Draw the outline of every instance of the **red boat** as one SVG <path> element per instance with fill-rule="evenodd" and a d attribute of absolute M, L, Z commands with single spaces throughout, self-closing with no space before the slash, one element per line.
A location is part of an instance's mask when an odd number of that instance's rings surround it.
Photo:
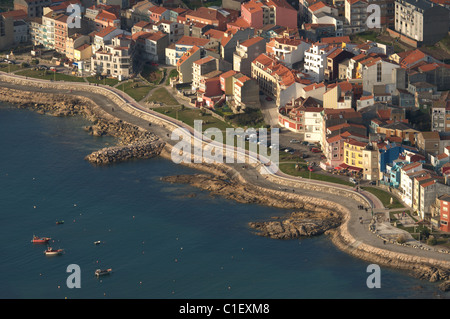
<path fill-rule="evenodd" d="M 44 243 L 44 244 L 48 243 L 51 239 L 52 238 L 44 237 L 33 236 L 33 238 L 31 242 L 34 243 Z"/>

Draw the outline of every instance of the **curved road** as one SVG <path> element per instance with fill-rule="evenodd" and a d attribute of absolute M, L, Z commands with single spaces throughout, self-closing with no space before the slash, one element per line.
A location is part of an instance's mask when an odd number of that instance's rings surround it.
<path fill-rule="evenodd" d="M 450 254 L 436 252 L 391 244 L 384 245 L 382 240 L 368 230 L 368 224 L 372 217 L 370 208 L 368 212 L 358 209 L 359 202 L 331 193 L 321 193 L 316 191 L 299 188 L 289 188 L 287 191 L 299 194 L 336 202 L 347 208 L 351 213 L 350 219 L 348 225 L 349 233 L 356 239 L 355 246 L 360 242 L 382 249 L 388 249 L 392 251 L 402 253 L 448 261 L 450 261 Z M 33 86 L 19 86 L 3 80 L 2 76 L 14 77 L 23 80 L 26 78 L 20 76 L 7 74 L 0 72 L 0 87 L 15 89 L 20 89 L 33 92 L 45 92 L 57 94 L 69 94 L 77 96 L 84 96 L 91 99 L 106 112 L 122 120 L 141 127 L 156 134 L 163 140 L 171 145 L 175 145 L 177 141 L 170 140 L 170 130 L 157 125 L 153 125 L 149 126 L 149 122 L 133 115 L 125 111 L 110 99 L 102 95 L 77 89 L 78 86 L 89 86 L 85 83 L 76 83 L 70 82 L 72 90 L 49 88 L 41 88 Z M 141 111 L 185 128 L 193 134 L 193 128 L 188 126 L 183 123 L 164 115 L 148 109 L 138 103 L 122 91 L 108 86 L 103 86 L 99 85 L 114 94 L 118 95 L 131 106 Z M 244 179 L 253 184 L 266 188 L 278 190 L 281 185 L 267 180 L 255 169 L 249 169 L 243 168 L 242 164 L 228 164 L 238 171 Z M 277 176 L 290 180 L 323 185 L 348 190 L 346 191 L 355 192 L 353 189 L 347 186 L 319 181 L 311 181 L 307 179 L 302 179 L 290 176 L 278 171 Z M 380 201 L 370 193 L 364 192 L 359 194 L 374 206 L 375 210 L 384 208 Z M 30 82 L 41 83 L 41 80 L 32 79 L 28 79 Z M 364 219 L 364 225 L 359 222 L 360 217 Z"/>

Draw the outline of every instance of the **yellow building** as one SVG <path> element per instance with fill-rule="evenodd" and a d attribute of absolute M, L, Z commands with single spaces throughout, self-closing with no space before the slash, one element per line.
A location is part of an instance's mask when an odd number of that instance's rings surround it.
<path fill-rule="evenodd" d="M 363 153 L 368 143 L 364 142 L 361 142 L 354 139 L 347 139 L 344 143 L 344 162 L 349 166 L 363 170 L 362 169 L 364 168 Z"/>
<path fill-rule="evenodd" d="M 74 49 L 74 61 L 82 61 L 88 59 L 90 59 L 92 55 L 92 52 L 91 45 L 87 44 L 84 44 L 79 47 Z"/>

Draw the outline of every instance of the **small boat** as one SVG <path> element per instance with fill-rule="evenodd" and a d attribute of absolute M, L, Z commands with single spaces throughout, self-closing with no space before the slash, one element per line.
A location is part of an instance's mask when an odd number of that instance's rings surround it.
<path fill-rule="evenodd" d="M 97 245 L 101 244 L 101 241 L 95 241 L 94 244 Z"/>
<path fill-rule="evenodd" d="M 60 221 L 56 221 L 56 223 L 57 225 L 64 224 L 64 221 L 62 220 Z"/>
<path fill-rule="evenodd" d="M 62 249 L 54 249 L 50 247 L 48 247 L 47 250 L 44 251 L 45 255 L 51 256 L 58 255 L 62 254 L 64 250 Z"/>
<path fill-rule="evenodd" d="M 95 274 L 97 277 L 107 275 L 111 273 L 112 271 L 111 267 L 110 269 L 106 269 L 102 270 L 103 269 L 97 269 L 95 272 Z"/>
<path fill-rule="evenodd" d="M 48 243 L 51 239 L 52 238 L 44 237 L 39 237 L 34 235 L 32 241 L 30 242 L 35 243 Z"/>

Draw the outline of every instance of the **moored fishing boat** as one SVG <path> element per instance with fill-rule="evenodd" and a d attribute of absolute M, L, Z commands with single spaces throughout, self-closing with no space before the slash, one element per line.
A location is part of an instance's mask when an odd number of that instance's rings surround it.
<path fill-rule="evenodd" d="M 50 247 L 49 247 L 44 251 L 45 255 L 49 256 L 53 256 L 62 254 L 64 250 L 62 249 L 54 249 Z"/>
<path fill-rule="evenodd" d="M 58 221 L 56 221 L 56 223 L 57 225 L 64 224 L 64 221 L 62 220 Z"/>
<path fill-rule="evenodd" d="M 35 243 L 48 243 L 51 239 L 52 238 L 44 237 L 40 237 L 33 235 L 32 241 L 30 242 Z"/>

